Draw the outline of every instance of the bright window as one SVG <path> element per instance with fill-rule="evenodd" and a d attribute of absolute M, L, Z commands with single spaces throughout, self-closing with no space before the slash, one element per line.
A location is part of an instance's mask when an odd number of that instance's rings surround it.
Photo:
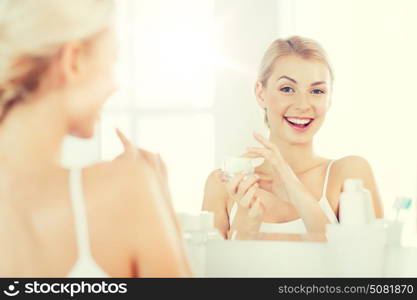
<path fill-rule="evenodd" d="M 160 153 L 168 166 L 170 185 L 176 210 L 200 210 L 202 201 L 204 181 L 214 166 L 214 142 L 213 95 L 214 89 L 213 76 L 213 45 L 212 34 L 213 12 L 213 1 L 207 0 L 200 1 L 184 0 L 168 1 L 160 0 L 146 1 L 136 0 L 134 1 L 120 1 L 120 23 L 121 49 L 120 74 L 121 89 L 104 108 L 100 131 L 100 150 L 102 159 L 111 159 L 123 150 L 114 132 L 114 127 L 119 127 L 140 147 Z"/>

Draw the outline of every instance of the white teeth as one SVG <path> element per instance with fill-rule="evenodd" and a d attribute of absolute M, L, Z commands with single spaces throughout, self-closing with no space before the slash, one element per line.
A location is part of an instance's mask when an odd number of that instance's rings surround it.
<path fill-rule="evenodd" d="M 303 125 L 307 124 L 312 120 L 310 119 L 301 119 L 289 118 L 285 118 L 292 123 Z"/>

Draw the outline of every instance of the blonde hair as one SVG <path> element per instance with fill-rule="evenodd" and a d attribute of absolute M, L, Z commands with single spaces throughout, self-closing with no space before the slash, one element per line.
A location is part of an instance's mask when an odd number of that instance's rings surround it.
<path fill-rule="evenodd" d="M 268 80 L 272 73 L 276 61 L 281 57 L 291 55 L 295 55 L 307 59 L 314 59 L 323 62 L 328 67 L 332 83 L 334 79 L 334 75 L 326 53 L 319 43 L 311 39 L 298 36 L 293 36 L 288 38 L 275 40 L 267 49 L 262 59 L 258 72 L 258 76 L 257 80 L 262 83 L 263 86 L 266 86 Z M 268 121 L 266 111 L 265 112 L 265 122 L 268 126 Z"/>
<path fill-rule="evenodd" d="M 274 65 L 277 59 L 284 56 L 292 55 L 296 55 L 306 59 L 314 59 L 325 63 L 329 70 L 332 81 L 334 80 L 333 72 L 326 53 L 322 47 L 314 40 L 298 36 L 293 36 L 286 39 L 277 39 L 269 46 L 264 55 L 261 62 L 258 73 L 258 81 L 260 81 L 264 86 L 272 73 Z"/>
<path fill-rule="evenodd" d="M 41 75 L 47 69 L 52 57 L 57 54 L 64 44 L 71 41 L 86 40 L 103 30 L 110 23 L 114 9 L 114 0 L 1 0 L 0 5 L 0 119 L 8 109 L 15 103 L 24 99 L 26 95 L 36 90 L 39 84 Z"/>

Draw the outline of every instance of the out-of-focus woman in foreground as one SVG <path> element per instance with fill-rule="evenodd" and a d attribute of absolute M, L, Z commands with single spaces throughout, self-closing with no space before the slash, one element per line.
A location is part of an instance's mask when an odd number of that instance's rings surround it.
<path fill-rule="evenodd" d="M 122 277 L 190 276 L 189 269 L 169 197 L 164 166 L 159 156 L 136 148 L 118 131 L 125 150 L 115 161 L 99 163 L 82 169 L 66 169 L 60 166 L 60 153 L 64 137 L 69 134 L 83 138 L 92 138 L 95 123 L 102 105 L 115 89 L 113 69 L 117 53 L 117 45 L 112 24 L 115 7 L 113 0 L 2 0 L 0 4 L 0 242 L 0 277 L 103 277 L 107 276 Z"/>

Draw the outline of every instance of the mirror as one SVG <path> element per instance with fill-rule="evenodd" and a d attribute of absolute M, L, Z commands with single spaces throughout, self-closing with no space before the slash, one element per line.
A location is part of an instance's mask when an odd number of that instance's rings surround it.
<path fill-rule="evenodd" d="M 215 0 L 137 1 L 122 1 L 120 23 L 123 58 L 121 62 L 122 89 L 105 108 L 96 141 L 87 145 L 92 159 L 111 159 L 121 150 L 110 127 L 119 126 L 140 146 L 161 153 L 169 168 L 170 183 L 175 209 L 180 212 L 198 212 L 202 210 L 204 194 L 210 193 L 216 197 L 220 186 L 205 184 L 209 177 L 223 176 L 212 171 L 226 166 L 226 173 L 234 173 L 243 165 L 245 169 L 248 163 L 235 158 L 244 154 L 259 161 L 254 163 L 255 172 L 264 180 L 260 185 L 269 193 L 269 209 L 274 208 L 271 194 L 284 195 L 293 187 L 298 191 L 292 199 L 275 207 L 276 216 L 268 210 L 252 237 L 256 239 L 310 241 L 321 241 L 323 237 L 299 235 L 310 229 L 324 228 L 323 220 L 339 217 L 340 193 L 345 179 L 359 177 L 370 192 L 375 215 L 396 222 L 391 234 L 404 246 L 417 246 L 415 209 L 396 198 L 415 199 L 417 186 L 417 145 L 414 116 L 417 105 L 413 90 L 417 65 L 416 2 L 401 0 L 401 6 L 393 1 L 352 1 L 264 0 L 261 5 L 255 0 L 224 1 Z M 286 38 L 295 35 L 312 39 L 324 48 L 333 73 L 329 72 L 327 61 L 294 56 L 289 60 L 282 60 L 268 91 L 264 86 L 255 86 L 259 73 L 258 68 L 266 49 L 279 37 Z M 254 130 L 264 137 L 273 139 L 282 156 L 280 180 L 289 180 L 287 190 L 271 185 L 271 164 L 265 164 L 257 150 L 248 151 L 247 147 L 266 147 L 252 136 Z M 215 222 L 225 236 L 231 228 L 229 224 L 235 202 L 229 201 L 221 216 L 213 200 L 203 208 L 216 212 Z M 267 223 L 284 223 L 297 222 L 278 233 L 267 229 Z M 299 117 L 313 119 L 314 140 L 302 139 L 310 121 Z M 325 212 L 311 201 L 322 199 L 327 174 L 330 189 L 325 189 Z M 306 197 L 311 200 L 300 205 L 306 209 L 304 221 L 298 218 L 302 209 L 293 203 L 305 201 Z M 70 140 L 65 153 L 74 153 L 75 146 Z M 280 107 L 274 100 L 285 99 L 286 107 Z M 269 127 L 264 124 L 265 109 L 270 122 Z M 292 134 L 285 137 L 282 128 Z M 312 145 L 308 151 L 303 144 Z M 226 159 L 234 156 L 235 162 Z M 259 234 L 260 225 L 264 230 Z"/>

